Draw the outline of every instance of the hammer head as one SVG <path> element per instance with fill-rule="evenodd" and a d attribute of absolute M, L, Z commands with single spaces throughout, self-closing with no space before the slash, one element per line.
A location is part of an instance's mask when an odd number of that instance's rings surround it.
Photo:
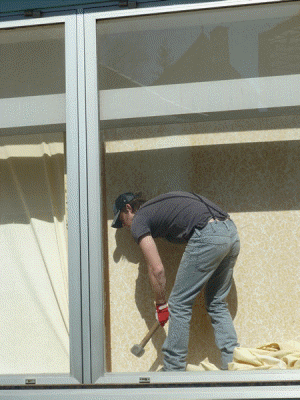
<path fill-rule="evenodd" d="M 137 344 L 135 344 L 131 349 L 132 354 L 136 356 L 136 357 L 140 357 L 145 353 L 145 349 L 141 346 Z"/>

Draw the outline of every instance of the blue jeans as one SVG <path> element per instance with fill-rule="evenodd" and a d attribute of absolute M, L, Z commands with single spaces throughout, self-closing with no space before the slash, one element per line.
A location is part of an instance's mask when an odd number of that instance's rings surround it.
<path fill-rule="evenodd" d="M 163 371 L 174 370 L 186 370 L 186 357 L 188 352 L 189 330 L 193 304 L 196 297 L 205 286 L 205 299 L 207 311 L 210 316 L 215 336 L 216 345 L 221 350 L 222 369 L 227 369 L 228 363 L 232 361 L 234 347 L 238 346 L 237 337 L 233 322 L 227 306 L 226 299 L 232 284 L 233 269 L 240 250 L 240 241 L 236 227 L 232 220 L 220 221 L 216 220 L 207 224 L 201 231 L 196 228 L 187 245 L 178 270 L 174 286 L 169 299 L 169 307 L 170 315 L 168 336 L 163 344 L 164 362 Z"/>

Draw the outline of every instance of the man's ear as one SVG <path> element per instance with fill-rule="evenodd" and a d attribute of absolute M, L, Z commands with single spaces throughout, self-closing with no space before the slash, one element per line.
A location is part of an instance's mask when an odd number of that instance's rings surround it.
<path fill-rule="evenodd" d="M 131 212 L 132 214 L 133 210 L 130 204 L 126 204 L 126 212 Z"/>

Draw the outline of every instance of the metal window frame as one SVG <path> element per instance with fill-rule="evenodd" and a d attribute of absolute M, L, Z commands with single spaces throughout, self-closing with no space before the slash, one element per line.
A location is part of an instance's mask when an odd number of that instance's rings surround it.
<path fill-rule="evenodd" d="M 83 262 L 80 248 L 85 225 L 81 222 L 84 218 L 84 210 L 80 210 L 83 202 L 79 200 L 79 172 L 80 168 L 79 163 L 79 142 L 85 134 L 84 130 L 80 131 L 78 122 L 79 118 L 80 101 L 78 94 L 78 73 L 77 52 L 74 52 L 74 37 L 77 38 L 76 12 L 72 11 L 65 15 L 57 13 L 53 16 L 34 19 L 7 20 L 0 23 L 0 30 L 5 29 L 63 24 L 65 28 L 65 65 L 66 87 L 66 162 L 68 185 L 68 254 L 69 276 L 69 304 L 70 326 L 70 374 L 40 374 L 6 375 L 0 375 L 0 385 L 4 386 L 19 385 L 25 385 L 26 380 L 33 379 L 36 385 L 43 384 L 53 385 L 70 384 L 77 384 L 83 382 L 83 343 L 84 329 L 81 316 L 82 303 L 81 294 L 85 287 L 81 288 L 81 272 L 80 267 Z M 84 165 L 84 157 L 80 162 Z M 12 131 L 12 135 L 16 133 Z"/>
<path fill-rule="evenodd" d="M 91 289 L 95 295 L 91 301 L 91 345 L 93 349 L 101 348 L 101 352 L 92 352 L 92 383 L 99 384 L 118 384 L 135 385 L 140 383 L 142 378 L 146 377 L 150 379 L 151 384 L 183 384 L 224 385 L 224 390 L 228 385 L 241 384 L 266 386 L 261 393 L 266 390 L 269 396 L 273 395 L 274 383 L 282 382 L 283 386 L 291 384 L 299 384 L 299 373 L 295 371 L 270 370 L 266 371 L 238 371 L 233 373 L 228 371 L 208 372 L 200 375 L 191 372 L 182 374 L 174 373 L 166 373 L 160 374 L 151 372 L 147 373 L 106 373 L 104 357 L 98 357 L 104 353 L 103 330 L 99 338 L 99 321 L 104 321 L 103 300 L 103 294 L 101 289 L 103 285 L 102 276 L 102 255 L 98 237 L 101 237 L 101 189 L 97 188 L 99 184 L 101 171 L 94 165 L 101 165 L 101 150 L 98 139 L 100 107 L 98 103 L 97 65 L 96 50 L 96 23 L 100 20 L 160 14 L 165 13 L 173 13 L 230 7 L 251 6 L 275 3 L 288 3 L 284 1 L 268 0 L 263 1 L 253 0 L 226 0 L 209 3 L 204 3 L 147 8 L 140 8 L 131 10 L 113 11 L 101 11 L 101 9 L 89 10 L 84 14 L 85 22 L 86 60 L 86 87 L 89 104 L 87 115 L 87 136 L 88 166 L 87 171 L 88 175 L 89 197 L 91 193 L 90 188 L 94 191 L 96 187 L 96 194 L 89 198 L 89 219 L 92 224 L 89 231 L 90 235 L 89 252 L 90 259 Z M 238 388 L 226 388 L 226 396 L 232 397 Z"/>
<path fill-rule="evenodd" d="M 271 386 L 267 387 L 250 385 L 232 387 L 227 389 L 223 387 L 207 387 L 195 386 L 191 387 L 182 385 L 174 386 L 165 385 L 160 387 L 150 387 L 146 385 L 138 387 L 120 387 L 122 386 L 106 387 L 67 388 L 43 389 L 35 390 L 31 389 L 25 390 L 10 390 L 5 393 L 0 393 L 5 400 L 22 400 L 26 399 L 59 400 L 63 398 L 65 400 L 81 400 L 85 399 L 94 400 L 131 400 L 135 399 L 148 400 L 158 399 L 162 400 L 219 400 L 224 399 L 228 400 L 271 399 L 299 399 L 299 387 L 288 386 Z"/>
<path fill-rule="evenodd" d="M 69 237 L 70 291 L 71 340 L 71 376 L 37 376 L 37 384 L 51 386 L 31 388 L 26 386 L 26 390 L 13 389 L 12 385 L 24 385 L 24 376 L 14 376 L 0 377 L 0 385 L 6 385 L 5 389 L 0 391 L 0 397 L 14 400 L 37 397 L 43 399 L 73 399 L 130 399 L 134 398 L 151 399 L 157 396 L 161 399 L 200 399 L 299 398 L 299 373 L 295 371 L 261 371 L 229 373 L 225 371 L 201 374 L 197 373 L 176 374 L 172 373 L 137 373 L 119 374 L 105 373 L 103 276 L 101 240 L 102 235 L 101 194 L 101 171 L 98 167 L 101 163 L 101 147 L 99 141 L 99 115 L 97 85 L 96 20 L 105 19 L 228 7 L 287 2 L 284 0 L 227 0 L 205 3 L 164 6 L 162 2 L 157 2 L 157 6 L 131 10 L 103 11 L 104 8 L 84 8 L 67 16 L 46 16 L 38 20 L 31 20 L 6 21 L 0 23 L 0 27 L 18 27 L 60 23 L 65 23 L 66 31 L 65 43 L 66 49 L 66 86 L 67 157 L 68 179 Z M 140 377 L 150 377 L 150 385 L 140 383 Z M 77 49 L 74 52 L 74 36 Z M 88 385 L 79 387 L 80 382 Z"/>

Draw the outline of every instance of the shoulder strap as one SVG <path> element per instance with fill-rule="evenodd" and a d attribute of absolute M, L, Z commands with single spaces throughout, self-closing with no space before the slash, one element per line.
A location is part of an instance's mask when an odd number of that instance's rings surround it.
<path fill-rule="evenodd" d="M 221 209 L 217 209 L 210 205 L 199 195 L 193 192 L 191 193 L 200 200 L 207 208 L 211 215 L 213 219 L 216 219 L 215 215 L 213 214 L 211 210 L 213 209 L 214 210 L 221 214 L 225 217 L 227 216 L 227 212 L 225 215 Z"/>

